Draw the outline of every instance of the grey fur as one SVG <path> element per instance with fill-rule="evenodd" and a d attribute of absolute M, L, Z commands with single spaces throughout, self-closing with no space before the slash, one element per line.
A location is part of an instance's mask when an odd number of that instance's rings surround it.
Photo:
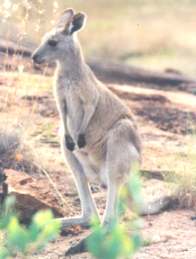
<path fill-rule="evenodd" d="M 82 210 L 82 216 L 77 218 L 65 219 L 61 219 L 63 227 L 76 224 L 84 225 L 88 224 L 92 215 L 98 215 L 97 211 L 90 192 L 88 183 L 93 180 L 99 180 L 108 186 L 106 209 L 103 218 L 103 223 L 106 224 L 111 218 L 116 216 L 117 204 L 117 195 L 120 187 L 127 182 L 129 174 L 134 163 L 140 161 L 141 151 L 141 146 L 138 132 L 129 109 L 124 105 L 118 97 L 111 92 L 98 80 L 85 62 L 80 45 L 77 39 L 76 30 L 79 30 L 85 23 L 85 15 L 81 13 L 75 15 L 73 10 L 69 9 L 62 16 L 54 29 L 44 37 L 40 46 L 35 52 L 33 56 L 34 61 L 38 63 L 55 61 L 57 65 L 55 84 L 54 91 L 62 125 L 62 134 L 61 142 L 65 157 L 72 170 L 81 200 Z M 75 144 L 75 148 L 72 152 L 66 147 L 65 138 L 66 134 Z M 48 44 L 51 39 L 57 42 L 55 47 Z M 79 22 L 73 31 L 74 22 L 75 18 L 79 19 Z M 82 149 L 77 146 L 84 146 Z"/>

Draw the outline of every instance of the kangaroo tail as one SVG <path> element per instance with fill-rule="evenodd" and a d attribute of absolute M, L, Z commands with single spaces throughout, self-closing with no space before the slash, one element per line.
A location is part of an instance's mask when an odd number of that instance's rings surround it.
<path fill-rule="evenodd" d="M 175 207 L 177 204 L 177 199 L 172 196 L 164 196 L 160 198 L 151 202 L 146 203 L 142 204 L 141 208 L 139 210 L 139 215 L 143 216 L 148 215 L 150 215 L 157 214 L 165 210 Z"/>

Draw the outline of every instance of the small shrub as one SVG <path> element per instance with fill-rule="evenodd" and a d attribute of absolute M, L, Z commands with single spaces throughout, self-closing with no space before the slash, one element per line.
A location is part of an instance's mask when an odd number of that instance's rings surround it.
<path fill-rule="evenodd" d="M 46 244 L 57 237 L 60 231 L 60 223 L 54 220 L 52 213 L 49 211 L 40 211 L 35 214 L 30 225 L 26 227 L 20 224 L 16 213 L 13 208 L 15 200 L 13 197 L 9 197 L 4 204 L 1 209 L 0 222 L 0 259 L 4 259 L 12 257 L 19 256 L 23 258 L 33 253 L 41 251 Z"/>

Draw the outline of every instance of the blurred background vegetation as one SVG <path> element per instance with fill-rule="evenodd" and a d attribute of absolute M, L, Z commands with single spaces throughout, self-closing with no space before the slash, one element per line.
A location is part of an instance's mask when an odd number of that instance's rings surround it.
<path fill-rule="evenodd" d="M 18 41 L 22 38 L 30 38 L 38 42 L 43 34 L 52 27 L 58 17 L 63 10 L 68 7 L 72 7 L 79 11 L 85 11 L 88 15 L 88 21 L 86 29 L 82 32 L 80 36 L 85 52 L 88 57 L 102 57 L 127 63 L 151 69 L 162 70 L 168 68 L 174 68 L 194 76 L 196 69 L 196 32 L 195 34 L 196 22 L 195 16 L 196 10 L 196 0 L 92 0 L 15 0 L 1 0 L 0 11 L 0 17 L 1 21 L 0 28 L 0 36 L 15 37 Z M 14 27 L 10 26 L 10 22 L 14 23 Z"/>
<path fill-rule="evenodd" d="M 57 0 L 0 0 L 0 39 L 12 40 L 20 45 L 22 43 L 31 46 L 33 41 L 38 44 L 43 34 L 52 28 L 58 18 L 65 8 L 72 7 L 77 11 L 85 11 L 88 15 L 88 22 L 84 31 L 79 34 L 85 54 L 88 58 L 100 58 L 160 71 L 169 68 L 176 69 L 195 77 L 196 72 L 196 21 L 195 17 L 196 9 L 196 0 Z M 57 123 L 57 117 L 54 102 L 50 103 L 51 89 L 51 78 L 23 73 L 23 65 L 18 64 L 18 73 L 8 73 L 2 76 L 2 85 L 9 86 L 5 88 L 1 87 L 1 119 L 2 125 L 9 129 L 9 125 L 13 123 L 15 129 L 18 124 L 23 132 L 23 141 L 30 151 L 26 154 L 23 150 L 19 151 L 25 158 L 29 152 L 33 158 L 27 158 L 29 165 L 39 164 L 43 172 L 47 172 L 47 177 L 60 187 L 54 191 L 66 192 L 54 175 L 58 172 L 67 179 L 64 175 L 64 163 L 59 155 L 57 135 L 58 128 Z M 151 98 L 152 90 L 142 92 L 139 88 L 137 92 L 139 99 L 134 99 L 145 111 L 144 115 L 140 114 L 141 124 L 145 126 L 142 133 L 146 142 L 146 167 L 151 169 L 168 170 L 172 172 L 172 176 L 168 176 L 171 181 L 177 183 L 179 187 L 178 199 L 182 201 L 182 206 L 192 207 L 192 199 L 195 203 L 196 188 L 194 143 L 195 135 L 186 140 L 177 133 L 172 141 L 171 131 L 167 125 L 171 125 L 172 129 L 177 128 L 186 121 L 190 121 L 188 113 L 192 114 L 193 97 L 183 102 L 189 95 L 174 94 L 175 88 L 172 93 L 176 102 L 171 102 L 169 95 L 158 92 L 154 92 L 155 99 Z M 168 128 L 153 135 L 152 130 L 164 123 Z M 97 247 L 102 246 L 103 233 L 98 231 L 101 242 L 96 242 Z M 135 88 L 130 88 L 129 92 L 125 88 L 123 100 Z M 57 150 L 53 149 L 51 142 L 47 142 L 50 138 L 57 146 Z M 70 209 L 70 214 L 77 209 L 78 205 Z M 49 115 L 43 113 L 49 108 Z M 155 109 L 150 109 L 155 102 Z M 147 120 L 142 118 L 147 113 Z M 114 235 L 114 242 L 119 242 Z M 163 132 L 168 133 L 167 139 Z M 34 167 L 29 166 L 29 172 Z M 71 192 L 74 185 L 70 185 Z M 165 148 L 162 152 L 163 142 Z M 41 102 L 46 96 L 46 101 Z M 30 100 L 27 105 L 26 100 Z M 162 116 L 164 120 L 159 120 Z M 119 230 L 114 227 L 114 231 Z M 187 141 L 188 145 L 184 146 Z M 190 107 L 188 104 L 190 99 Z M 193 120 L 193 128 L 195 128 Z M 167 180 L 167 176 L 163 178 Z"/>

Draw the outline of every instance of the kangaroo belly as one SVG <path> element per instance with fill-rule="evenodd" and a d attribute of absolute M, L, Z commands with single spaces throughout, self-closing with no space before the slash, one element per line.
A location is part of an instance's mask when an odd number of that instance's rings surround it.
<path fill-rule="evenodd" d="M 106 185 L 106 177 L 104 176 L 104 172 L 103 168 L 106 157 L 106 144 L 104 141 L 100 141 L 100 143 L 98 143 L 92 147 L 85 147 L 85 148 L 74 151 L 76 156 L 77 156 L 82 165 L 84 169 L 84 172 L 86 176 L 90 182 L 98 182 L 102 183 Z"/>

